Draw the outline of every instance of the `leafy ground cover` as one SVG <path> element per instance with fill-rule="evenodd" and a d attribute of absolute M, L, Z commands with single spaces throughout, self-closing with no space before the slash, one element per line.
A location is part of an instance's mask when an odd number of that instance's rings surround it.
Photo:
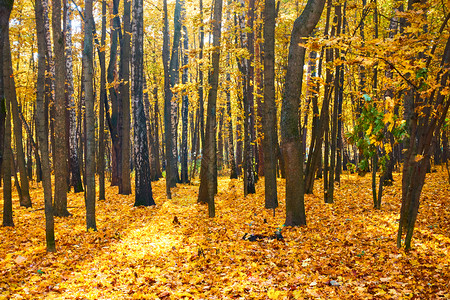
<path fill-rule="evenodd" d="M 220 177 L 216 204 L 216 219 L 207 219 L 207 207 L 196 203 L 198 183 L 178 186 L 174 191 L 172 201 L 165 198 L 165 184 L 163 180 L 152 185 L 157 206 L 146 208 L 135 208 L 133 195 L 125 196 L 117 195 L 117 188 L 107 188 L 107 200 L 97 203 L 98 232 L 86 232 L 85 227 L 83 194 L 69 194 L 69 204 L 72 217 L 56 219 L 57 254 L 45 253 L 43 197 L 42 189 L 35 185 L 31 192 L 35 206 L 31 209 L 20 208 L 15 197 L 14 216 L 15 228 L 0 228 L 0 299 L 288 299 L 450 299 L 450 187 L 443 172 L 428 174 L 414 237 L 413 250 L 408 253 L 396 248 L 396 235 L 401 201 L 400 196 L 401 175 L 396 173 L 394 186 L 386 188 L 381 211 L 376 211 L 372 208 L 370 176 L 343 175 L 341 185 L 337 187 L 335 204 L 323 204 L 321 182 L 316 182 L 315 195 L 306 195 L 307 227 L 287 228 L 282 226 L 284 219 L 284 181 L 279 179 L 279 192 L 280 206 L 274 211 L 264 209 L 263 182 L 258 183 L 257 194 L 243 197 L 241 181 Z M 261 238 L 254 241 L 243 240 L 244 233 L 270 237 L 280 228 L 283 240 Z"/>

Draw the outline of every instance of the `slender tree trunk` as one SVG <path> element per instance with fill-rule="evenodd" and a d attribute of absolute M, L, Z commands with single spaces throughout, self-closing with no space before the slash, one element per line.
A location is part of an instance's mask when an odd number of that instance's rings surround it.
<path fill-rule="evenodd" d="M 254 18 L 255 2 L 254 0 L 250 0 L 247 14 L 248 18 L 247 27 L 251 29 L 246 34 L 247 49 L 250 57 L 244 61 L 245 67 L 243 74 L 245 74 L 245 80 L 243 100 L 244 108 L 244 195 L 256 193 L 255 186 L 256 182 L 255 173 L 255 153 L 253 144 L 255 139 L 254 126 L 254 103 L 253 90 L 254 69 L 253 65 L 254 57 L 254 37 L 253 28 Z"/>
<path fill-rule="evenodd" d="M 414 113 L 419 104 L 428 106 L 432 109 L 426 111 L 426 113 L 418 115 L 415 112 L 407 123 L 410 130 L 410 136 L 407 142 L 408 148 L 406 149 L 405 158 L 403 166 L 402 189 L 402 202 L 397 239 L 397 246 L 401 248 L 402 242 L 403 232 L 406 232 L 404 244 L 407 251 L 411 248 L 411 242 L 419 207 L 419 200 L 425 179 L 426 171 L 428 167 L 431 150 L 431 144 L 433 133 L 441 128 L 444 122 L 450 106 L 450 99 L 441 93 L 442 88 L 449 85 L 450 77 L 449 71 L 444 71 L 444 66 L 450 65 L 450 37 L 446 43 L 441 62 L 441 69 L 436 78 L 436 82 L 439 87 L 434 89 L 430 96 L 426 99 L 419 98 L 418 95 L 413 95 L 412 108 Z M 431 115 L 432 111 L 436 112 L 432 118 Z"/>
<path fill-rule="evenodd" d="M 13 5 L 13 0 L 0 2 L 0 53 L 2 56 L 0 59 L 0 99 L 2 119 L 1 121 L 7 123 L 2 123 L 4 130 L 4 136 L 2 137 L 3 147 L 2 151 L 3 157 L 2 165 L 3 183 L 3 226 L 14 226 L 13 218 L 12 201 L 11 170 L 11 151 L 9 151 L 11 146 L 11 108 L 10 101 L 6 96 L 5 83 L 8 79 L 8 74 L 4 73 L 5 67 L 5 61 L 4 57 L 9 47 L 4 45 L 9 42 L 9 20 Z"/>
<path fill-rule="evenodd" d="M 122 160 L 120 135 L 119 126 L 120 121 L 119 112 L 119 96 L 116 82 L 115 84 L 116 75 L 117 47 L 119 34 L 121 34 L 120 29 L 120 19 L 118 14 L 119 6 L 119 0 L 113 0 L 112 12 L 113 18 L 111 22 L 111 34 L 110 58 L 107 70 L 107 79 L 109 87 L 109 94 L 111 105 L 111 114 L 106 106 L 107 102 L 105 102 L 105 110 L 112 143 L 112 175 L 111 186 L 121 186 L 121 171 L 122 165 L 121 160 Z"/>
<path fill-rule="evenodd" d="M 155 153 L 155 143 L 153 133 L 154 135 L 154 127 L 151 122 L 151 118 L 150 113 L 152 110 L 150 104 L 149 95 L 147 91 L 148 90 L 146 77 L 143 74 L 143 101 L 145 118 L 146 130 L 148 145 L 150 172 L 150 180 L 155 181 L 159 179 L 156 173 L 157 169 L 156 165 L 157 157 Z M 157 88 L 153 91 L 157 93 Z"/>
<path fill-rule="evenodd" d="M 36 0 L 35 11 L 37 35 L 38 53 L 38 72 L 36 90 L 37 88 L 36 99 L 36 129 L 38 134 L 39 146 L 39 150 L 41 154 L 42 172 L 42 178 L 44 194 L 44 199 L 46 231 L 46 242 L 47 252 L 55 252 L 56 250 L 55 244 L 54 223 L 54 216 L 52 202 L 52 194 L 51 173 L 48 148 L 48 128 L 45 123 L 46 118 L 45 97 L 45 84 L 46 78 L 45 74 L 46 70 L 46 35 L 45 31 L 49 29 L 44 26 L 44 21 L 46 0 L 44 0 L 45 5 L 41 0 Z"/>
<path fill-rule="evenodd" d="M 149 153 L 147 137 L 146 123 L 146 119 L 144 111 L 143 94 L 144 77 L 143 66 L 144 61 L 143 58 L 144 53 L 143 40 L 144 33 L 143 4 L 143 0 L 135 0 L 133 3 L 133 35 L 132 58 L 132 71 L 133 87 L 132 91 L 133 105 L 134 131 L 134 154 L 135 176 L 135 201 L 134 206 L 148 206 L 155 205 L 152 194 L 151 180 L 150 175 Z"/>
<path fill-rule="evenodd" d="M 160 137 L 159 133 L 160 115 L 159 111 L 158 94 L 158 89 L 156 85 L 153 93 L 155 102 L 154 107 L 154 144 L 150 144 L 154 149 L 155 162 L 155 166 L 156 170 L 155 169 L 157 179 L 162 178 L 161 164 L 160 147 Z"/>
<path fill-rule="evenodd" d="M 55 57 L 55 95 L 54 112 L 58 117 L 54 119 L 54 133 L 55 141 L 53 158 L 55 179 L 54 204 L 54 209 L 55 216 L 65 217 L 71 215 L 67 209 L 67 176 L 68 160 L 66 137 L 66 115 L 65 92 L 66 65 L 64 43 L 64 35 L 61 24 L 61 0 L 54 0 L 52 3 L 52 25 L 53 41 Z"/>
<path fill-rule="evenodd" d="M 119 194 L 127 195 L 131 194 L 130 161 L 130 142 L 131 122 L 130 118 L 131 114 L 130 109 L 130 65 L 131 43 L 131 1 L 124 1 L 123 26 L 123 34 L 120 43 L 120 66 L 119 70 L 120 88 L 120 99 L 121 101 L 119 106 L 120 110 L 119 116 L 122 121 L 119 129 L 121 140 L 122 155 L 121 160 L 122 164 L 121 173 L 121 183 L 119 186 Z"/>
<path fill-rule="evenodd" d="M 189 102 L 189 98 L 185 91 L 183 91 L 182 100 L 182 132 L 181 155 L 181 183 L 189 183 L 188 170 L 188 124 Z M 188 71 L 187 67 L 188 63 L 188 55 L 189 47 L 188 34 L 186 26 L 183 26 L 183 38 L 182 61 L 183 70 L 182 77 L 182 84 L 187 84 L 188 80 Z"/>
<path fill-rule="evenodd" d="M 240 114 L 239 113 L 236 119 L 236 156 L 237 176 L 241 176 L 242 174 L 243 160 L 243 146 L 242 125 L 242 119 Z M 242 101 L 238 100 L 239 106 L 239 112 L 242 111 Z"/>
<path fill-rule="evenodd" d="M 99 189 L 99 200 L 105 200 L 105 133 L 105 103 L 107 100 L 106 77 L 106 62 L 105 51 L 100 51 L 99 53 L 100 69 L 101 67 L 100 77 L 100 92 L 99 115 L 99 122 L 98 159 Z M 106 47 L 105 43 L 106 35 L 106 21 L 107 5 L 106 0 L 102 0 L 102 14 L 101 37 L 101 43 L 100 47 Z"/>
<path fill-rule="evenodd" d="M 202 203 L 208 203 L 208 211 L 209 217 L 215 217 L 215 205 L 214 200 L 215 188 L 215 184 L 214 180 L 216 176 L 217 169 L 215 167 L 216 154 L 215 149 L 216 142 L 215 140 L 216 106 L 219 75 L 220 47 L 221 30 L 222 10 L 222 0 L 214 0 L 213 29 L 213 45 L 214 49 L 212 53 L 212 68 L 210 80 L 210 89 L 208 95 L 207 120 L 205 135 L 205 141 L 201 165 L 199 196 L 198 201 Z"/>
<path fill-rule="evenodd" d="M 39 153 L 39 142 L 37 124 L 37 113 L 35 109 L 35 116 L 34 125 L 35 123 L 34 130 L 36 139 L 34 151 L 36 166 L 36 182 L 38 183 L 42 181 L 42 166 L 41 159 Z M 31 134 L 28 136 L 32 136 Z M 1 167 L 1 163 L 0 161 L 0 165 Z M 1 136 L 1 132 L 0 134 Z"/>
<path fill-rule="evenodd" d="M 228 151 L 229 155 L 228 159 L 230 164 L 230 179 L 237 179 L 238 177 L 237 173 L 236 162 L 234 152 L 234 140 L 233 129 L 232 118 L 231 107 L 230 86 L 230 74 L 228 73 L 227 72 L 226 76 L 228 84 L 227 87 L 226 91 L 227 103 L 227 109 L 228 131 L 228 139 L 229 139 L 228 143 L 229 149 Z"/>
<path fill-rule="evenodd" d="M 322 103 L 322 108 L 319 117 L 318 105 L 319 87 L 319 83 L 314 77 L 313 80 L 314 90 L 312 98 L 313 108 L 313 123 L 312 140 L 310 149 L 306 168 L 305 187 L 305 193 L 312 194 L 313 192 L 316 173 L 321 176 L 322 172 L 321 167 L 322 151 L 323 143 L 325 149 L 324 162 L 326 174 L 328 174 L 328 133 L 329 107 L 331 96 L 331 91 L 330 86 L 332 79 L 331 72 L 327 66 L 326 72 L 324 97 Z M 318 72 L 317 78 L 322 77 L 322 71 L 323 61 L 325 54 L 327 62 L 331 60 L 331 49 L 322 49 L 319 61 Z M 326 22 L 324 31 L 324 35 L 327 36 L 329 31 L 331 10 L 331 1 L 329 0 L 327 2 Z M 328 177 L 324 176 L 324 194 L 326 193 L 328 182 Z M 322 142 L 326 139 L 325 143 Z"/>
<path fill-rule="evenodd" d="M 83 54 L 84 68 L 85 103 L 86 135 L 86 169 L 85 178 L 86 184 L 85 200 L 86 208 L 86 224 L 87 230 L 97 230 L 96 223 L 95 204 L 96 200 L 95 169 L 95 119 L 94 104 L 95 100 L 94 96 L 93 77 L 93 39 L 94 21 L 92 9 L 93 1 L 91 0 L 85 0 L 85 21 L 84 44 Z"/>
<path fill-rule="evenodd" d="M 336 162 L 338 154 L 337 148 L 338 140 L 338 126 L 339 104 L 341 100 L 340 97 L 341 95 L 339 91 L 340 89 L 340 76 L 342 76 L 342 65 L 340 65 L 335 67 L 334 86 L 334 94 L 333 109 L 331 129 L 331 136 L 330 163 L 329 168 L 328 189 L 325 203 L 333 203 L 334 201 L 335 170 L 336 166 Z M 341 14 L 341 6 L 336 4 L 335 9 L 335 16 L 334 23 L 332 31 L 332 36 L 339 36 L 341 31 L 341 25 L 342 21 Z M 334 52 L 337 59 L 339 56 L 339 50 L 335 48 Z"/>
<path fill-rule="evenodd" d="M 7 110 L 6 109 L 6 101 L 4 77 L 3 60 L 3 55 L 5 42 L 6 38 L 6 34 L 8 34 L 9 28 L 9 17 L 12 9 L 13 1 L 9 3 L 7 1 L 0 3 L 5 5 L 0 6 L 0 53 L 2 57 L 0 59 L 0 109 L 0 170 L 4 169 L 3 168 L 4 152 L 6 117 Z M 0 178 L 3 179 L 3 172 L 0 172 Z M 0 187 L 2 183 L 0 179 Z M 12 211 L 11 216 L 12 218 Z"/>
<path fill-rule="evenodd" d="M 17 100 L 14 76 L 13 75 L 9 35 L 7 31 L 4 38 L 5 41 L 3 51 L 3 71 L 5 76 L 4 85 L 6 97 L 10 103 L 11 107 L 11 113 L 13 120 L 16 151 L 17 159 L 17 163 L 20 175 L 20 188 L 21 192 L 20 199 L 20 205 L 26 207 L 31 207 L 32 205 L 31 198 L 29 192 L 29 184 L 25 162 L 25 156 L 23 148 L 23 142 L 22 125 L 19 116 L 19 106 Z M 16 170 L 13 170 L 15 175 Z M 19 184 L 19 180 L 18 182 L 15 184 Z"/>
<path fill-rule="evenodd" d="M 264 135 L 263 143 L 264 163 L 265 189 L 265 208 L 269 209 L 278 207 L 277 192 L 277 180 L 276 176 L 277 164 L 277 136 L 276 113 L 277 112 L 275 100 L 275 35 L 276 9 L 275 0 L 266 0 L 264 11 L 264 97 L 262 122 Z"/>
<path fill-rule="evenodd" d="M 73 68 L 72 49 L 71 26 L 71 12 L 69 0 L 64 0 L 64 17 L 65 39 L 66 47 L 65 51 L 66 57 L 66 84 L 67 110 L 67 116 L 68 126 L 66 127 L 69 141 L 68 145 L 69 153 L 69 163 L 70 183 L 69 188 L 73 186 L 75 194 L 83 191 L 83 186 L 81 178 L 80 168 L 78 156 L 78 148 L 76 114 L 76 106 L 73 95 L 74 90 L 73 83 Z"/>
<path fill-rule="evenodd" d="M 199 84 L 198 92 L 199 98 L 199 109 L 200 131 L 201 147 L 204 147 L 205 137 L 204 111 L 204 98 L 203 81 L 203 77 L 202 64 L 199 64 L 198 80 Z M 199 44 L 199 58 L 200 62 L 203 58 L 204 42 L 204 37 L 203 14 L 203 1 L 199 0 L 199 8 L 200 12 L 199 13 L 200 21 Z"/>
<path fill-rule="evenodd" d="M 176 1 L 174 16 L 174 34 L 171 58 L 169 64 L 169 39 L 167 13 L 167 4 L 164 0 L 164 26 L 163 59 L 165 78 L 164 90 L 165 94 L 164 119 L 165 127 L 166 165 L 166 193 L 168 198 L 171 199 L 171 194 L 170 189 L 176 186 L 178 175 L 177 163 L 176 134 L 176 126 L 177 102 L 171 90 L 178 81 L 178 54 L 181 32 L 181 0 Z"/>

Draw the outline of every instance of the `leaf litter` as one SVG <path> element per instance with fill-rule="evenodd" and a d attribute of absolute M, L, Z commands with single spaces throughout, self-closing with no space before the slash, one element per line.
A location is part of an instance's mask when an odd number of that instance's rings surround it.
<path fill-rule="evenodd" d="M 450 276 L 450 189 L 444 172 L 429 173 L 422 195 L 421 205 L 413 240 L 413 249 L 408 253 L 396 248 L 396 237 L 401 199 L 401 175 L 396 173 L 394 186 L 385 188 L 381 211 L 372 208 L 370 175 L 363 178 L 355 175 L 343 176 L 341 185 L 337 186 L 335 204 L 323 204 L 321 181 L 316 182 L 314 195 L 305 195 L 307 227 L 289 228 L 283 226 L 285 213 L 284 194 L 284 180 L 278 179 L 279 207 L 274 211 L 264 209 L 264 188 L 263 179 L 258 182 L 256 194 L 243 197 L 242 181 L 220 177 L 216 205 L 216 219 L 207 218 L 207 206 L 197 204 L 198 180 L 191 185 L 180 185 L 173 190 L 173 200 L 166 200 L 164 179 L 152 184 L 156 207 L 133 207 L 134 196 L 117 195 L 117 187 L 107 187 L 107 200 L 97 202 L 97 232 L 85 232 L 84 194 L 68 194 L 69 209 L 72 217 L 55 219 L 57 253 L 46 253 L 43 202 L 42 188 L 34 185 L 32 191 L 34 209 L 19 208 L 16 194 L 14 201 L 14 228 L 0 227 L 0 299 L 290 299 L 448 299 Z M 243 236 L 263 237 L 251 240 Z M 283 238 L 275 238 L 278 231 Z"/>

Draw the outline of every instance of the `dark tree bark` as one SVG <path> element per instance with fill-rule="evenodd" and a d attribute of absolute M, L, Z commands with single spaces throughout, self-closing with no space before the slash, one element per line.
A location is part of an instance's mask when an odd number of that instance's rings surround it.
<path fill-rule="evenodd" d="M 99 188 L 99 200 L 105 200 L 105 127 L 105 104 L 107 100 L 106 77 L 106 64 L 105 51 L 99 51 L 99 57 L 101 73 L 100 74 L 100 92 L 99 115 L 98 159 Z M 101 37 L 100 46 L 103 50 L 105 48 L 106 30 L 106 17 L 107 7 L 106 0 L 102 0 L 102 14 Z"/>
<path fill-rule="evenodd" d="M 185 91 L 183 91 L 182 96 L 182 109 L 181 113 L 182 117 L 182 131 L 181 154 L 181 183 L 189 183 L 188 170 L 188 124 L 189 102 L 189 98 Z M 182 84 L 187 84 L 188 80 L 188 70 L 187 66 L 189 61 L 188 56 L 189 47 L 188 34 L 186 26 L 183 26 L 183 37 L 182 60 Z"/>
<path fill-rule="evenodd" d="M 2 0 L 0 3 L 0 53 L 2 56 L 0 59 L 0 99 L 2 119 L 2 126 L 4 129 L 2 142 L 3 150 L 2 148 L 3 159 L 2 163 L 3 183 L 3 226 L 14 226 L 13 218 L 12 203 L 11 171 L 11 153 L 10 149 L 11 145 L 11 107 L 9 99 L 6 96 L 5 85 L 5 81 L 8 80 L 8 74 L 5 73 L 4 59 L 5 53 L 9 47 L 4 45 L 9 42 L 9 20 L 13 5 L 13 0 Z"/>
<path fill-rule="evenodd" d="M 322 151 L 322 146 L 324 139 L 328 139 L 328 129 L 329 107 L 331 97 L 330 86 L 332 78 L 329 68 L 326 68 L 326 75 L 325 92 L 319 117 L 318 105 L 319 87 L 319 82 L 314 78 L 312 79 L 314 87 L 313 90 L 312 102 L 313 106 L 313 119 L 312 140 L 306 167 L 305 186 L 305 193 L 309 194 L 313 193 L 314 184 L 316 172 L 322 176 L 322 171 L 318 172 L 321 165 Z M 324 35 L 327 36 L 329 32 L 331 9 L 331 1 L 329 0 L 327 2 L 326 22 L 325 24 Z M 325 50 L 322 49 L 319 61 L 318 73 L 317 77 L 320 78 L 322 74 L 322 69 Z M 324 171 L 328 171 L 328 144 L 329 143 L 325 142 L 325 147 L 324 163 L 325 167 Z M 327 63 L 331 58 L 331 50 L 327 48 L 326 57 Z M 328 177 L 324 176 L 324 191 L 327 191 L 328 181 Z"/>
<path fill-rule="evenodd" d="M 338 69 L 338 74 L 339 80 L 338 85 L 336 88 L 339 101 L 338 102 L 338 113 L 337 135 L 336 156 L 335 179 L 336 182 L 340 183 L 340 178 L 342 171 L 342 163 L 343 143 L 343 139 L 342 134 L 343 126 L 342 117 L 344 86 L 344 66 L 339 64 Z M 338 18 L 338 31 L 340 30 L 344 36 L 346 34 L 345 30 L 346 6 L 346 1 L 342 11 L 342 5 L 338 6 L 336 14 Z M 337 51 L 337 58 L 341 51 Z M 342 61 L 346 58 L 341 57 Z"/>
<path fill-rule="evenodd" d="M 253 28 L 254 18 L 255 2 L 254 0 L 250 0 L 247 14 L 248 18 L 247 27 L 250 29 L 247 33 L 246 37 L 247 47 L 249 54 L 249 58 L 243 62 L 246 68 L 241 71 L 244 75 L 245 80 L 243 93 L 244 117 L 244 195 L 251 194 L 256 192 L 255 187 L 256 182 L 255 173 L 255 150 L 253 145 L 255 140 L 254 115 L 254 103 L 253 90 L 254 69 L 253 65 L 254 57 L 254 37 Z"/>
<path fill-rule="evenodd" d="M 54 123 L 54 139 L 55 141 L 53 158 L 54 166 L 55 181 L 54 202 L 54 210 L 55 216 L 65 217 L 71 215 L 67 209 L 67 190 L 68 192 L 67 182 L 68 156 L 66 140 L 66 114 L 65 93 L 66 63 L 65 58 L 64 35 L 61 24 L 61 0 L 56 0 L 52 2 L 52 26 L 53 42 L 55 58 L 55 97 L 54 110 L 55 114 Z"/>
<path fill-rule="evenodd" d="M 416 219 L 419 207 L 419 202 L 432 149 L 431 144 L 434 131 L 441 129 L 450 106 L 450 99 L 441 93 L 442 88 L 448 86 L 450 74 L 446 69 L 450 64 L 450 37 L 447 41 L 440 64 L 441 68 L 436 78 L 439 87 L 434 89 L 429 97 L 425 99 L 421 98 L 417 91 L 414 91 L 412 105 L 412 110 L 411 119 L 407 121 L 409 128 L 410 136 L 407 141 L 407 145 L 403 167 L 402 186 L 402 202 L 397 240 L 397 247 L 402 247 L 402 241 L 403 233 L 406 232 L 404 244 L 406 250 L 410 249 Z M 422 114 L 416 114 L 418 105 L 424 105 L 430 108 Z"/>
<path fill-rule="evenodd" d="M 228 152 L 229 156 L 228 158 L 230 166 L 230 179 L 237 179 L 238 177 L 237 173 L 236 162 L 234 152 L 234 140 L 233 127 L 232 118 L 231 107 L 230 86 L 230 75 L 228 72 L 226 75 L 227 82 L 228 82 L 226 91 L 227 103 L 227 108 L 228 130 L 228 140 L 229 138 L 228 145 L 229 149 Z"/>
<path fill-rule="evenodd" d="M 178 55 L 181 32 L 181 0 L 176 1 L 174 16 L 174 33 L 172 49 L 172 53 L 169 62 L 169 40 L 167 12 L 167 1 L 164 1 L 164 25 L 163 48 L 163 60 L 165 79 L 164 88 L 165 96 L 164 115 L 166 156 L 166 193 L 168 198 L 171 199 L 171 194 L 170 189 L 176 186 L 178 176 L 177 161 L 176 136 L 176 126 L 177 102 L 174 98 L 171 88 L 173 88 L 178 81 Z"/>
<path fill-rule="evenodd" d="M 148 143 L 149 154 L 150 174 L 150 180 L 155 181 L 159 179 L 157 172 L 158 167 L 157 166 L 158 156 L 156 150 L 157 150 L 154 135 L 156 136 L 155 128 L 154 123 L 155 122 L 151 123 L 151 118 L 150 113 L 152 110 L 150 103 L 148 90 L 146 78 L 144 74 L 143 83 L 143 90 L 144 88 L 143 97 L 143 101 L 145 118 L 147 139 Z M 156 93 L 155 97 L 157 102 L 157 87 L 156 86 L 152 93 Z"/>
<path fill-rule="evenodd" d="M 340 65 L 335 67 L 334 86 L 334 96 L 332 117 L 331 130 L 331 140 L 330 159 L 328 185 L 325 202 L 328 203 L 334 203 L 334 190 L 335 180 L 336 162 L 338 154 L 337 148 L 338 140 L 338 121 L 340 97 L 342 95 L 340 92 L 340 86 L 341 82 L 340 77 L 343 76 L 342 71 L 342 65 Z M 335 15 L 333 23 L 332 36 L 339 36 L 341 31 L 341 25 L 342 21 L 341 14 L 341 6 L 336 4 L 335 9 Z M 339 55 L 339 50 L 335 48 L 334 54 L 337 59 Z"/>
<path fill-rule="evenodd" d="M 122 120 L 121 125 L 119 128 L 121 143 L 122 153 L 121 161 L 122 165 L 121 172 L 121 181 L 119 187 L 119 194 L 127 195 L 131 194 L 131 182 L 130 173 L 131 169 L 130 164 L 130 152 L 131 150 L 130 145 L 131 123 L 130 116 L 131 118 L 130 105 L 130 66 L 131 44 L 131 1 L 124 0 L 123 27 L 123 33 L 120 42 L 120 64 L 119 68 L 120 90 L 120 102 L 119 107 L 120 111 L 119 116 Z"/>
<path fill-rule="evenodd" d="M 143 38 L 144 32 L 143 28 L 144 24 L 143 13 L 143 0 L 135 0 L 133 3 L 133 35 L 132 58 L 132 68 L 133 90 L 132 88 L 134 127 L 134 155 L 135 177 L 135 201 L 134 206 L 148 206 L 155 205 L 152 194 L 150 173 L 149 154 L 146 125 L 146 119 L 144 111 L 143 96 L 143 85 L 144 81 L 143 62 Z"/>
<path fill-rule="evenodd" d="M 213 27 L 213 45 L 214 49 L 212 53 L 212 68 L 210 80 L 210 89 L 208 95 L 207 120 L 205 135 L 205 140 L 201 164 L 200 185 L 198 202 L 204 203 L 208 203 L 208 211 L 209 217 L 215 217 L 215 205 L 214 200 L 216 171 L 215 167 L 216 155 L 216 137 L 215 133 L 216 119 L 216 107 L 219 73 L 220 49 L 222 10 L 222 0 L 214 0 Z"/>
<path fill-rule="evenodd" d="M 198 78 L 199 86 L 198 84 L 199 106 L 199 112 L 200 132 L 201 146 L 204 147 L 205 137 L 204 111 L 204 100 L 203 79 L 203 75 L 202 66 L 200 63 L 198 74 Z M 199 0 L 199 15 L 200 19 L 199 42 L 199 58 L 200 62 L 203 58 L 204 42 L 204 36 L 203 13 L 203 1 Z M 200 150 L 200 146 L 199 148 L 198 150 Z"/>
<path fill-rule="evenodd" d="M 277 192 L 277 136 L 276 113 L 277 112 L 275 100 L 275 34 L 276 12 L 276 7 L 275 0 L 266 0 L 264 11 L 264 98 L 262 124 L 264 135 L 263 143 L 265 187 L 265 208 L 269 209 L 278 207 Z"/>
<path fill-rule="evenodd" d="M 218 138 L 217 145 L 217 163 L 218 171 L 223 169 L 224 165 L 224 136 L 223 125 L 224 113 L 224 109 L 223 107 L 219 107 L 218 112 L 218 130 L 217 134 Z"/>
<path fill-rule="evenodd" d="M 67 112 L 67 121 L 66 132 L 68 140 L 69 166 L 69 173 L 70 175 L 69 188 L 73 186 L 75 194 L 83 191 L 83 186 L 81 178 L 80 168 L 78 156 L 78 143 L 77 134 L 76 111 L 75 112 L 76 107 L 73 95 L 74 90 L 73 81 L 73 66 L 72 49 L 71 18 L 70 20 L 71 12 L 69 0 L 64 0 L 64 9 L 65 49 L 66 59 L 65 63 L 66 67 L 66 80 L 65 84 L 66 88 Z"/>
<path fill-rule="evenodd" d="M 45 123 L 46 118 L 45 97 L 45 83 L 46 79 L 45 73 L 47 68 L 46 65 L 46 35 L 45 31 L 49 29 L 45 25 L 44 17 L 47 13 L 47 0 L 36 0 L 35 11 L 37 35 L 38 53 L 38 68 L 36 102 L 36 125 L 39 143 L 39 150 L 41 155 L 42 171 L 42 178 L 44 194 L 45 208 L 46 238 L 46 244 L 47 252 L 55 252 L 56 250 L 55 244 L 54 223 L 54 217 L 52 201 L 51 171 L 50 166 L 48 146 L 48 128 Z M 47 64 L 50 63 L 48 59 Z"/>
<path fill-rule="evenodd" d="M 5 36 L 9 30 L 9 18 L 13 4 L 12 0 L 10 4 L 8 1 L 0 2 L 1 5 L 0 9 L 0 53 L 2 56 L 0 59 L 0 93 L 1 91 L 0 98 L 0 170 L 2 170 L 4 157 L 4 142 L 5 134 L 6 106 L 6 100 L 4 82 L 3 77 L 3 54 L 5 41 Z M 0 179 L 3 179 L 3 172 L 0 172 Z M 0 180 L 0 187 L 2 183 L 2 180 Z"/>
<path fill-rule="evenodd" d="M 94 21 L 92 9 L 93 1 L 91 0 L 85 0 L 85 21 L 84 44 L 83 55 L 84 67 L 83 71 L 84 75 L 85 99 L 86 139 L 86 171 L 85 175 L 86 187 L 85 197 L 86 211 L 86 224 L 87 230 L 97 230 L 96 223 L 95 205 L 96 201 L 95 166 L 95 119 L 94 104 L 95 100 L 93 82 L 93 41 Z"/>
<path fill-rule="evenodd" d="M 300 16 L 294 22 L 289 49 L 288 64 L 285 80 L 285 90 L 282 100 L 281 127 L 281 131 L 283 154 L 285 162 L 286 178 L 286 218 L 285 225 L 290 226 L 306 225 L 306 219 L 304 203 L 303 160 L 301 148 L 301 140 L 299 130 L 299 103 L 303 78 L 303 68 L 306 49 L 301 46 L 305 38 L 311 34 L 316 25 L 319 20 L 325 4 L 325 0 L 308 0 L 304 10 Z"/>
<path fill-rule="evenodd" d="M 41 161 L 38 150 L 38 146 L 33 137 L 33 133 L 22 112 L 21 111 L 20 106 L 18 110 L 18 111 L 21 122 L 24 128 L 27 133 L 29 147 L 31 148 L 29 151 L 34 153 L 36 166 L 36 181 L 39 182 L 41 181 Z M 30 152 L 29 164 L 32 168 L 31 158 L 31 154 Z M 32 173 L 30 177 L 30 171 L 28 171 L 29 175 L 29 179 L 32 179 Z M 37 135 L 37 130 L 35 129 L 36 137 Z"/>
<path fill-rule="evenodd" d="M 156 179 L 162 178 L 161 164 L 160 153 L 160 132 L 159 134 L 160 116 L 158 98 L 158 88 L 156 85 L 153 90 L 154 102 L 155 100 L 154 107 L 154 144 L 150 143 L 153 150 L 155 162 L 154 164 L 155 166 Z"/>
<path fill-rule="evenodd" d="M 11 55 L 9 35 L 9 32 L 5 32 L 4 40 L 3 57 L 2 56 L 3 62 L 4 82 L 5 95 L 11 106 L 11 116 L 13 120 L 13 125 L 15 140 L 17 163 L 20 175 L 20 205 L 26 207 L 31 207 L 32 205 L 31 198 L 29 192 L 29 183 L 25 163 L 25 156 L 23 148 L 23 142 L 22 125 L 19 116 L 19 110 L 16 93 L 15 82 L 13 74 Z M 12 170 L 15 175 L 17 170 Z M 19 185 L 19 181 L 17 181 L 15 185 Z"/>
<path fill-rule="evenodd" d="M 105 106 L 106 117 L 108 121 L 108 125 L 112 142 L 112 175 L 111 186 L 121 186 L 121 176 L 122 160 L 120 134 L 120 130 L 119 130 L 121 121 L 119 115 L 119 95 L 116 80 L 117 56 L 118 36 L 121 35 L 120 26 L 120 18 L 118 14 L 119 6 L 119 0 L 113 0 L 112 10 L 113 18 L 111 22 L 111 32 L 110 58 L 107 70 L 107 79 L 109 87 L 109 94 L 111 105 L 111 115 L 106 106 L 109 103 L 105 102 Z"/>

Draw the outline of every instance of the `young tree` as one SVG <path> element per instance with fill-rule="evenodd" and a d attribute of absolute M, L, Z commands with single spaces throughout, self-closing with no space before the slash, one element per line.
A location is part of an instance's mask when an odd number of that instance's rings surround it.
<path fill-rule="evenodd" d="M 286 218 L 285 225 L 292 226 L 306 225 L 306 220 L 304 204 L 303 161 L 303 157 L 301 149 L 301 140 L 299 130 L 299 102 L 301 93 L 303 78 L 303 68 L 306 49 L 302 46 L 306 37 L 310 35 L 319 20 L 325 4 L 325 0 L 308 0 L 304 10 L 300 16 L 295 20 L 292 31 L 289 51 L 287 72 L 285 78 L 285 88 L 282 100 L 281 123 L 282 152 L 284 157 L 286 176 Z"/>
<path fill-rule="evenodd" d="M 450 104 L 450 99 L 443 91 L 444 87 L 448 87 L 450 83 L 450 75 L 448 69 L 450 65 L 450 38 L 448 38 L 442 57 L 440 65 L 440 70 L 436 77 L 436 84 L 429 96 L 422 95 L 418 89 L 413 88 L 411 103 L 413 112 L 407 122 L 409 129 L 410 136 L 407 142 L 407 147 L 404 159 L 402 181 L 402 202 L 397 239 L 397 246 L 401 248 L 403 233 L 406 232 L 404 244 L 406 250 L 410 250 L 413 232 L 419 208 L 419 201 L 429 163 L 432 148 L 431 145 L 433 134 L 441 128 L 445 120 Z M 423 113 L 416 113 L 421 110 Z"/>

